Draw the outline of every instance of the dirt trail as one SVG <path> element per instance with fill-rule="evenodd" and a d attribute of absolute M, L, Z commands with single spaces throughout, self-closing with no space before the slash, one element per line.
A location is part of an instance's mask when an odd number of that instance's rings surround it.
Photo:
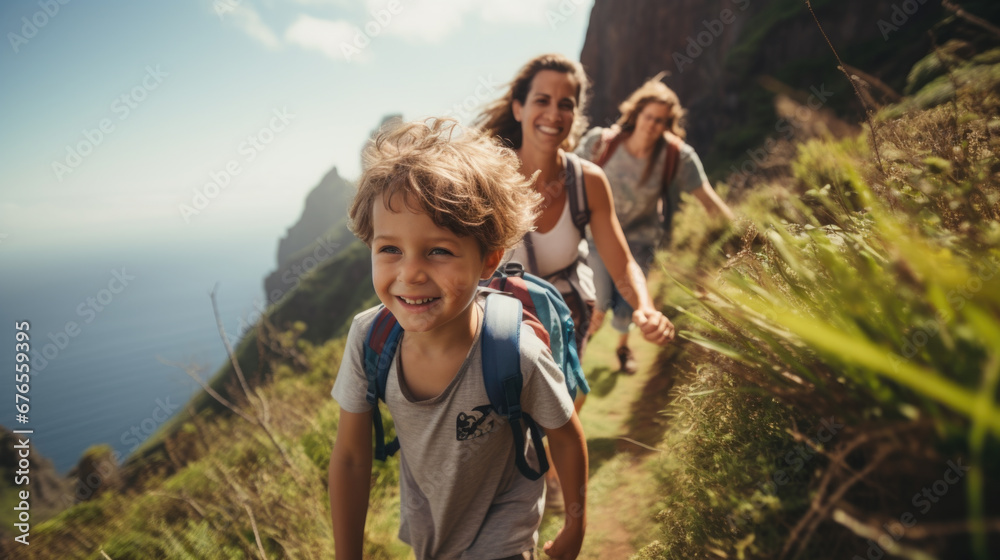
<path fill-rule="evenodd" d="M 680 352 L 669 352 L 658 358 L 660 349 L 637 339 L 632 345 L 640 365 L 639 373 L 631 376 L 613 372 L 612 368 L 617 365 L 614 353 L 616 333 L 605 327 L 590 343 L 584 365 L 593 390 L 581 414 L 588 443 L 591 464 L 588 503 L 588 531 L 580 559 L 624 560 L 632 556 L 642 546 L 658 538 L 657 527 L 654 519 L 657 496 L 655 479 L 648 463 L 656 460 L 655 451 L 648 449 L 658 444 L 667 426 L 666 419 L 660 412 L 666 408 L 673 383 L 673 362 Z M 542 542 L 553 537 L 561 520 L 552 519 L 543 529 Z"/>

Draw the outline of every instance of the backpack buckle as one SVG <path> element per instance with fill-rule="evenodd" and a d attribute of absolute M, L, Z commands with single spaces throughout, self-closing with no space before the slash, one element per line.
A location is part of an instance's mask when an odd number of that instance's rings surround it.
<path fill-rule="evenodd" d="M 505 264 L 504 269 L 504 275 L 510 276 L 523 277 L 524 273 L 524 267 L 520 262 L 512 261 Z"/>

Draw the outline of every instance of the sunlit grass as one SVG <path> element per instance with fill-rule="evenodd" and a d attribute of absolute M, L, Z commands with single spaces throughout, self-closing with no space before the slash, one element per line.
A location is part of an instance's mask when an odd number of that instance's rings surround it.
<path fill-rule="evenodd" d="M 951 103 L 927 109 L 927 104 L 889 109 L 878 122 L 884 168 L 877 165 L 867 138 L 812 140 L 800 145 L 788 179 L 748 195 L 741 206 L 740 243 L 724 246 L 728 253 L 721 268 L 682 268 L 665 263 L 676 283 L 664 289 L 681 312 L 682 335 L 707 351 L 689 384 L 679 387 L 664 448 L 678 451 L 662 461 L 662 536 L 643 551 L 642 558 L 675 558 L 711 554 L 728 557 L 864 557 L 864 534 L 883 530 L 877 522 L 913 508 L 908 499 L 956 457 L 974 464 L 961 493 L 928 513 L 934 521 L 968 527 L 945 537 L 909 537 L 901 541 L 909 550 L 988 557 L 986 532 L 980 521 L 999 512 L 982 497 L 997 491 L 1000 460 L 1000 408 L 997 389 L 1000 373 L 1000 146 L 996 129 L 1000 74 L 980 61 L 959 72 Z M 774 492 L 760 490 L 794 455 L 785 455 L 821 425 L 822 418 L 835 418 L 846 427 Z M 852 527 L 832 521 L 836 510 L 869 522 Z M 707 240 L 695 238 L 688 249 L 713 250 Z M 691 262 L 683 252 L 675 260 Z"/>

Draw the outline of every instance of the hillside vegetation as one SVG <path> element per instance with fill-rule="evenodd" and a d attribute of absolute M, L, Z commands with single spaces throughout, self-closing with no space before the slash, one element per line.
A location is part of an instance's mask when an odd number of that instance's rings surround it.
<path fill-rule="evenodd" d="M 790 161 L 770 163 L 789 172 L 748 192 L 739 208 L 747 220 L 720 238 L 686 223 L 663 266 L 676 283 L 664 287 L 665 298 L 678 306 L 680 327 L 696 367 L 683 372 L 685 382 L 676 389 L 658 468 L 661 536 L 642 550 L 641 558 L 879 558 L 887 554 L 911 559 L 996 558 L 1000 544 L 1000 488 L 1000 242 L 1000 49 L 964 61 L 941 51 L 916 66 L 910 80 L 926 80 L 912 98 L 878 113 L 872 130 L 859 137 L 811 139 L 774 154 L 791 153 Z M 937 77 L 923 73 L 937 64 Z"/>

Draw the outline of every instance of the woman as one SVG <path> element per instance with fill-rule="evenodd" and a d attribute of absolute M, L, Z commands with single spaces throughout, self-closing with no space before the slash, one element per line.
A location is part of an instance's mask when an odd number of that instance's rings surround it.
<path fill-rule="evenodd" d="M 641 268 L 632 257 L 615 213 L 609 184 L 601 169 L 570 152 L 586 125 L 583 106 L 589 84 L 581 65 L 561 55 L 549 54 L 536 57 L 522 67 L 502 98 L 488 106 L 476 121 L 484 130 L 497 136 L 517 152 L 521 161 L 521 173 L 534 179 L 534 187 L 544 198 L 542 212 L 535 222 L 536 231 L 526 236 L 524 245 L 514 252 L 512 259 L 522 263 L 528 271 L 548 279 L 562 292 L 573 312 L 579 349 L 582 357 L 591 313 L 596 296 L 592 272 L 586 263 L 587 245 L 583 231 L 589 222 L 596 248 L 622 295 L 635 310 L 631 318 L 648 341 L 663 345 L 674 338 L 674 326 L 652 303 Z"/>
<path fill-rule="evenodd" d="M 689 193 L 699 200 L 710 214 L 733 218 L 732 212 L 710 186 L 696 152 L 684 142 L 685 132 L 680 123 L 684 113 L 676 94 L 659 80 L 659 76 L 642 85 L 619 106 L 621 116 L 616 124 L 608 129 L 597 127 L 587 133 L 576 150 L 577 154 L 601 166 L 609 180 L 613 192 L 615 211 L 631 250 L 644 274 L 648 274 L 656 249 L 669 234 L 671 217 L 679 205 L 682 193 Z M 591 254 L 588 262 L 594 270 L 597 295 L 597 307 L 590 328 L 591 334 L 599 328 L 608 309 L 614 309 L 613 326 L 620 334 L 617 352 L 622 372 L 635 373 L 636 364 L 628 342 L 629 328 L 633 311 L 629 301 L 620 294 L 602 262 L 602 255 Z"/>
<path fill-rule="evenodd" d="M 652 303 L 642 271 L 630 253 L 613 207 L 610 187 L 600 167 L 581 160 L 571 151 L 586 125 L 582 107 L 590 84 L 581 66 L 561 55 L 551 54 L 536 57 L 521 68 L 503 97 L 487 106 L 476 123 L 487 132 L 498 137 L 517 152 L 521 162 L 521 174 L 533 178 L 533 187 L 543 196 L 543 208 L 535 222 L 535 231 L 526 235 L 523 245 L 514 251 L 511 259 L 520 262 L 530 272 L 550 280 L 563 295 L 573 315 L 579 353 L 582 359 L 596 294 L 592 271 L 586 263 L 588 247 L 584 231 L 589 222 L 596 248 L 627 301 L 635 308 L 632 319 L 648 341 L 663 345 L 674 338 L 674 326 Z M 546 477 L 548 507 L 559 509 L 559 484 L 556 469 L 551 469 Z M 574 403 L 578 412 L 582 406 L 587 388 L 585 379 Z"/>

